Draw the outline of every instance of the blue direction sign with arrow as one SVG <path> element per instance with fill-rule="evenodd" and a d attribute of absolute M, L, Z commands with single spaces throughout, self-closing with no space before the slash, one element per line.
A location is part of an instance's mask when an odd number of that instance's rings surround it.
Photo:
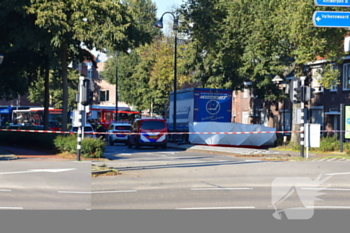
<path fill-rule="evenodd" d="M 346 27 L 344 28 L 350 27 L 350 12 L 342 12 L 324 11 L 315 11 L 313 15 L 313 22 L 314 26 L 319 27 Z"/>
<path fill-rule="evenodd" d="M 325 6 L 342 7 L 350 7 L 350 1 L 348 0 L 315 0 L 315 5 L 320 6 Z"/>

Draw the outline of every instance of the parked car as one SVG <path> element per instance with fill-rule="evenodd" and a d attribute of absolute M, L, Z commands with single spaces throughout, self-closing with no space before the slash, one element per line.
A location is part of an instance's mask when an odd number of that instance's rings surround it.
<path fill-rule="evenodd" d="M 108 133 L 113 133 L 108 135 L 107 140 L 109 145 L 114 145 L 114 143 L 119 143 L 117 142 L 125 143 L 127 146 L 127 139 L 128 135 L 122 133 L 130 133 L 131 131 L 131 124 L 125 123 L 111 123 L 107 130 Z"/>
<path fill-rule="evenodd" d="M 97 136 L 93 134 L 86 134 L 89 133 L 93 133 L 95 132 L 93 128 L 90 124 L 86 124 L 83 130 L 84 132 L 84 137 L 89 137 L 94 138 Z M 70 132 L 71 133 L 77 133 L 78 131 L 78 127 L 76 126 L 72 126 Z"/>
<path fill-rule="evenodd" d="M 167 133 L 168 131 L 166 121 L 162 119 L 139 119 L 134 122 L 131 130 L 133 134 L 128 135 L 128 139 L 127 142 L 128 148 L 132 148 L 133 144 L 137 149 L 143 146 L 153 146 L 156 148 L 160 145 L 163 149 L 167 149 Z"/>

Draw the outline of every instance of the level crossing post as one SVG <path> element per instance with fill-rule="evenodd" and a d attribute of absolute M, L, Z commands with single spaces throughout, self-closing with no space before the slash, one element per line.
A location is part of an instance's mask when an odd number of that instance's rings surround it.
<path fill-rule="evenodd" d="M 301 102 L 301 114 L 300 131 L 300 156 L 305 158 L 304 155 L 304 107 L 305 109 L 304 97 L 302 97 Z M 303 87 L 305 82 L 305 76 L 301 77 L 300 76 L 301 83 L 301 87 Z"/>

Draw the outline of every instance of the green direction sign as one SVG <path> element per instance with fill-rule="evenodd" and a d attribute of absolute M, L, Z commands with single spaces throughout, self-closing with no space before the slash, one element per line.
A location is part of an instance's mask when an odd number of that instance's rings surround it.
<path fill-rule="evenodd" d="M 345 118 L 344 116 L 345 123 L 344 121 L 345 129 L 345 139 L 350 139 L 350 105 L 345 105 Z"/>

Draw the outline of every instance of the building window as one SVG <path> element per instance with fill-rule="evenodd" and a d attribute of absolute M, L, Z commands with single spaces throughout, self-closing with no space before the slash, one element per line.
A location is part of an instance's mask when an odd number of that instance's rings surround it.
<path fill-rule="evenodd" d="M 282 113 L 281 116 L 282 116 L 281 121 L 281 127 L 282 131 L 291 131 L 291 112 L 288 110 L 281 112 Z M 290 133 L 285 133 L 286 135 L 290 135 Z"/>
<path fill-rule="evenodd" d="M 312 80 L 311 87 L 315 89 L 315 92 L 323 92 L 323 88 L 320 83 L 319 81 L 320 81 L 322 77 L 320 73 L 324 70 L 323 69 L 319 67 L 315 67 L 312 71 Z"/>
<path fill-rule="evenodd" d="M 248 123 L 249 117 L 249 112 L 242 112 L 242 123 L 245 124 L 250 124 Z"/>
<path fill-rule="evenodd" d="M 93 75 L 92 77 L 92 69 L 89 69 L 88 72 L 88 78 L 91 79 L 92 79 Z"/>
<path fill-rule="evenodd" d="M 101 102 L 105 102 L 109 101 L 109 90 L 100 90 L 99 98 Z"/>
<path fill-rule="evenodd" d="M 343 69 L 343 90 L 350 90 L 350 64 L 344 64 Z"/>
<path fill-rule="evenodd" d="M 243 98 L 248 98 L 249 92 L 248 94 L 249 90 L 250 89 L 244 89 L 243 94 Z"/>
<path fill-rule="evenodd" d="M 310 113 L 310 119 L 311 123 L 321 124 L 320 125 L 322 130 L 323 128 L 323 107 L 321 106 L 322 107 L 312 108 L 311 106 Z"/>
<path fill-rule="evenodd" d="M 261 109 L 260 116 L 260 124 L 266 126 L 268 126 L 268 114 L 267 109 Z"/>
<path fill-rule="evenodd" d="M 338 86 L 339 85 L 331 85 L 330 92 L 337 92 Z M 335 65 L 332 67 L 334 70 L 338 70 L 338 66 Z"/>

